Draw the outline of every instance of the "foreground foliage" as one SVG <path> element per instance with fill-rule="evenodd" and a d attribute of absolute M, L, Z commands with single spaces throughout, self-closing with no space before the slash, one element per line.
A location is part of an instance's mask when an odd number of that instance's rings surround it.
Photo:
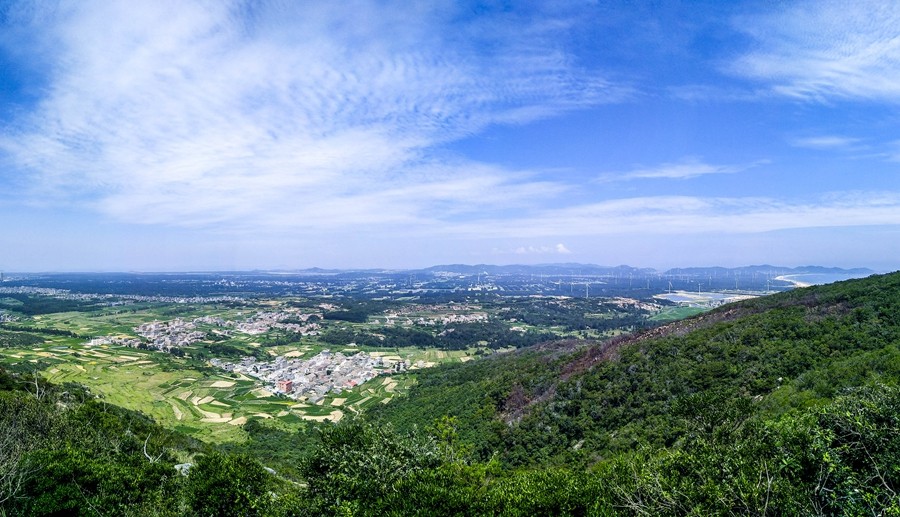
<path fill-rule="evenodd" d="M 900 515 L 900 389 L 882 384 L 850 390 L 822 408 L 796 411 L 762 423 L 723 421 L 720 425 L 706 426 L 684 421 L 695 432 L 679 446 L 662 449 L 642 448 L 601 463 L 588 470 L 553 468 L 503 470 L 496 461 L 467 463 L 437 441 L 423 443 L 379 427 L 355 424 L 325 432 L 324 445 L 314 456 L 306 470 L 319 510 L 360 515 L 777 515 Z"/>
<path fill-rule="evenodd" d="M 320 434 L 320 447 L 300 465 L 309 487 L 281 482 L 252 458 L 206 450 L 179 437 L 161 435 L 145 449 L 139 435 L 165 433 L 134 414 L 91 402 L 59 412 L 27 391 L 3 391 L 0 401 L 3 405 L 5 452 L 19 439 L 20 455 L 14 460 L 7 452 L 1 457 L 3 477 L 0 507 L 9 515 L 651 515 L 715 515 L 738 514 L 783 515 L 900 515 L 900 389 L 883 384 L 849 390 L 822 408 L 795 411 L 761 423 L 724 420 L 713 426 L 684 415 L 693 433 L 680 445 L 658 450 L 643 448 L 601 463 L 588 470 L 561 468 L 504 470 L 497 461 L 470 461 L 457 446 L 453 420 L 446 420 L 427 432 L 404 434 L 390 427 L 358 422 L 328 428 Z M 175 454 L 192 450 L 199 453 L 187 478 L 174 472 Z M 16 418 L 18 437 L 10 429 L 9 418 Z"/>

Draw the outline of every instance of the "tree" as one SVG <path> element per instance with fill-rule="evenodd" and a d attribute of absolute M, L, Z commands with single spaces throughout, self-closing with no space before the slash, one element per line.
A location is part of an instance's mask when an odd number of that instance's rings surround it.
<path fill-rule="evenodd" d="M 230 455 L 214 452 L 199 457 L 191 468 L 185 488 L 185 498 L 188 506 L 199 516 L 249 516 L 260 515 L 268 501 L 269 475 L 258 462 L 246 455 Z"/>

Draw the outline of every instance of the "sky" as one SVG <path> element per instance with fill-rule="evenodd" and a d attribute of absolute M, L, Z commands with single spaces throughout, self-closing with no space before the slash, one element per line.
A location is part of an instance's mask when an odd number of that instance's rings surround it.
<path fill-rule="evenodd" d="M 887 272 L 900 268 L 900 3 L 881 1 L 556 1 L 552 2 L 382 1 L 0 1 L 0 271 L 174 271 L 327 268 L 411 268 L 450 263 L 522 264 L 571 262 L 648 267 L 769 264 L 865 267 Z"/>

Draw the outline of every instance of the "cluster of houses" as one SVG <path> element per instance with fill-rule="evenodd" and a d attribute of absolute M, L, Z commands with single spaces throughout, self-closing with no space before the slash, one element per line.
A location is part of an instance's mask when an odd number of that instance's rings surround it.
<path fill-rule="evenodd" d="M 251 335 L 266 333 L 274 327 L 303 335 L 316 335 L 321 327 L 309 319 L 316 315 L 283 311 L 279 312 L 258 312 L 242 321 L 234 321 L 212 316 L 205 316 L 187 320 L 180 318 L 169 321 L 153 321 L 134 328 L 134 330 L 142 339 L 132 337 L 114 336 L 95 337 L 87 345 L 122 345 L 131 347 L 155 349 L 170 352 L 203 340 L 207 338 L 207 333 L 199 328 L 202 326 L 222 329 L 212 331 L 222 335 L 229 335 L 232 330 Z M 11 317 L 0 311 L 0 322 L 13 321 Z M 291 318 L 291 322 L 283 322 Z"/>
<path fill-rule="evenodd" d="M 216 303 L 243 301 L 238 297 L 231 296 L 197 297 L 153 296 L 98 293 L 74 293 L 66 289 L 30 287 L 26 286 L 17 286 L 15 287 L 0 287 L 0 294 L 23 294 L 47 296 L 59 299 L 83 301 L 94 300 L 104 301 L 111 306 L 139 302 L 158 302 L 162 303 L 191 304 Z"/>
<path fill-rule="evenodd" d="M 163 350 L 169 350 L 186 346 L 205 339 L 207 333 L 197 330 L 198 318 L 192 321 L 188 321 L 178 318 L 167 322 L 160 322 L 156 321 L 143 324 L 135 328 L 135 332 L 149 341 L 148 347 Z"/>
<path fill-rule="evenodd" d="M 308 321 L 311 317 L 320 315 L 295 313 L 282 311 L 276 311 L 272 312 L 258 312 L 253 316 L 242 322 L 235 323 L 231 322 L 237 331 L 252 335 L 263 334 L 273 328 L 278 328 L 291 332 L 298 333 L 305 336 L 318 334 L 320 327 L 317 323 Z M 283 323 L 288 319 L 302 322 L 300 323 Z"/>
<path fill-rule="evenodd" d="M 0 311 L 0 323 L 16 321 L 14 320 L 16 319 L 5 312 L 1 310 Z"/>
<path fill-rule="evenodd" d="M 101 337 L 97 337 L 90 340 L 86 345 L 90 346 L 109 345 L 118 345 L 132 347 L 136 348 L 140 347 L 143 343 L 140 339 L 131 337 L 111 336 L 105 336 Z"/>
<path fill-rule="evenodd" d="M 319 325 L 313 322 L 306 323 L 314 315 L 288 312 L 258 312 L 243 321 L 226 320 L 220 317 L 208 316 L 199 317 L 192 320 L 177 319 L 165 322 L 155 321 L 143 324 L 134 329 L 136 333 L 147 340 L 146 346 L 149 348 L 170 351 L 204 340 L 208 335 L 197 327 L 202 325 L 227 329 L 233 328 L 237 332 L 253 335 L 264 333 L 275 327 L 305 335 L 313 335 L 318 333 Z M 127 346 L 139 346 L 143 343 L 139 340 L 129 340 Z M 289 317 L 302 323 L 281 323 Z M 228 335 L 230 330 L 224 330 L 218 333 Z"/>
<path fill-rule="evenodd" d="M 71 293 L 68 290 L 51 288 L 43 288 L 23 286 L 16 286 L 14 287 L 0 287 L 0 294 L 27 294 L 49 296 L 63 296 Z"/>
<path fill-rule="evenodd" d="M 656 312 L 660 310 L 660 305 L 649 303 L 630 298 L 620 297 L 609 299 L 608 303 L 624 309 L 636 309 L 649 312 Z"/>
<path fill-rule="evenodd" d="M 415 325 L 432 326 L 444 326 L 455 323 L 464 323 L 483 322 L 489 319 L 487 313 L 478 311 L 481 307 L 465 305 L 450 304 L 433 306 L 423 305 L 411 305 L 385 314 L 385 324 L 390 325 L 397 324 L 407 326 Z M 415 313 L 423 313 L 437 313 L 441 315 L 415 317 Z"/>
<path fill-rule="evenodd" d="M 247 356 L 237 363 L 214 359 L 209 362 L 213 365 L 228 371 L 240 373 L 259 379 L 268 385 L 274 392 L 313 403 L 320 402 L 328 393 L 337 394 L 368 381 L 380 374 L 406 371 L 410 367 L 407 361 L 392 361 L 363 352 L 347 355 L 340 352 L 334 353 L 326 349 L 308 360 L 292 359 L 282 356 L 277 357 L 274 361 L 261 362 Z"/>
<path fill-rule="evenodd" d="M 489 316 L 485 313 L 475 313 L 471 314 L 452 314 L 429 318 L 420 317 L 415 320 L 415 325 L 424 325 L 431 326 L 446 325 L 454 323 L 469 323 L 487 321 Z"/>

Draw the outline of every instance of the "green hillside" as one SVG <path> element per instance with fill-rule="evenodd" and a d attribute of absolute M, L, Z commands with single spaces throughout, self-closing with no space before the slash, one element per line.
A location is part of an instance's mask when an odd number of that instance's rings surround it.
<path fill-rule="evenodd" d="M 697 400 L 712 396 L 726 403 L 746 406 L 744 413 L 758 419 L 773 417 L 791 409 L 822 405 L 845 388 L 880 382 L 893 384 L 900 376 L 900 275 L 895 274 L 794 291 L 726 306 L 717 310 L 622 339 L 586 345 L 572 353 L 573 343 L 550 344 L 485 361 L 425 372 L 408 398 L 379 409 L 373 416 L 405 428 L 424 427 L 445 414 L 457 418 L 461 435 L 483 460 L 496 452 L 507 466 L 542 465 L 548 464 L 588 466 L 610 456 L 642 446 L 671 447 L 687 434 L 690 426 L 681 416 Z"/>
<path fill-rule="evenodd" d="M 783 293 L 735 304 L 635 335 L 602 342 L 574 340 L 548 343 L 485 359 L 422 370 L 409 394 L 368 410 L 360 417 L 296 436 L 262 428 L 249 430 L 259 441 L 246 449 L 256 458 L 222 451 L 160 428 L 142 415 L 97 402 L 77 386 L 53 387 L 23 376 L 4 374 L 0 378 L 0 433 L 7 447 L 0 447 L 0 510 L 12 515 L 121 515 L 747 515 L 900 515 L 900 273 Z M 262 469 L 267 457 L 295 462 L 295 483 Z M 175 474 L 174 464 L 187 461 L 195 463 L 188 477 Z"/>
<path fill-rule="evenodd" d="M 552 344 L 480 362 L 425 372 L 407 398 L 369 413 L 379 421 L 392 422 L 404 431 L 426 427 L 445 415 L 456 423 L 458 446 L 482 462 L 492 458 L 507 469 L 528 468 L 604 469 L 638 452 L 653 457 L 691 450 L 700 438 L 713 436 L 747 444 L 760 437 L 738 437 L 731 433 L 772 432 L 769 426 L 807 422 L 849 400 L 841 397 L 879 396 L 894 397 L 900 369 L 900 274 L 894 274 L 799 290 L 725 306 L 711 312 L 619 340 L 591 344 L 572 352 L 572 343 Z M 900 463 L 889 466 L 896 474 Z"/>

